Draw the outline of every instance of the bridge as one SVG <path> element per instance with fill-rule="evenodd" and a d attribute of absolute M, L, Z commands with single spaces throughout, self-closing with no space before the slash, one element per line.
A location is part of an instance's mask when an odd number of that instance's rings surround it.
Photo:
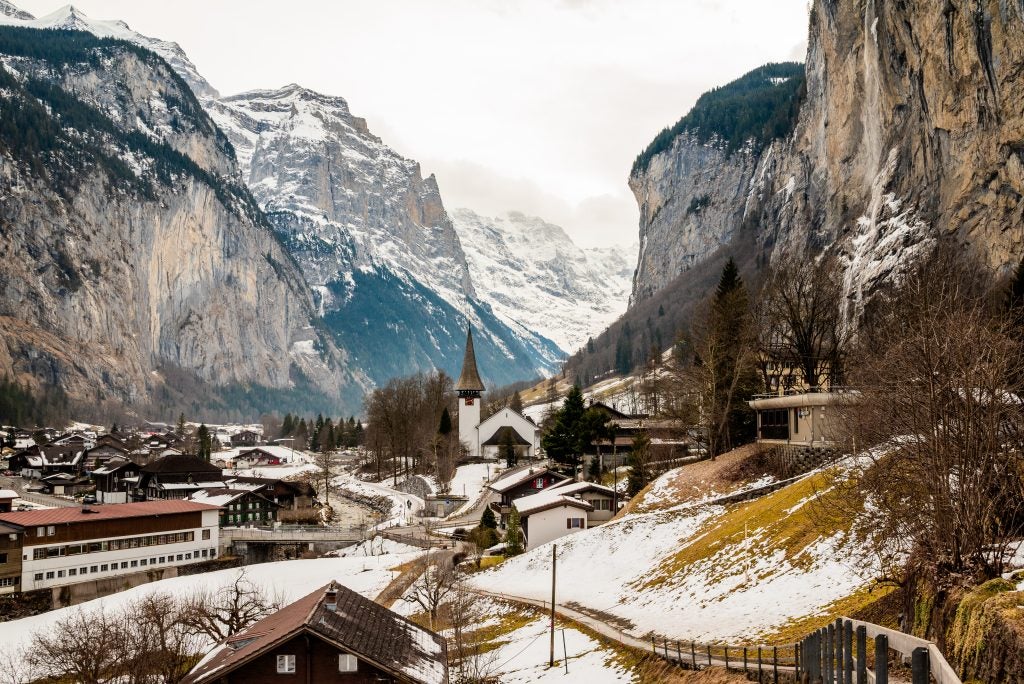
<path fill-rule="evenodd" d="M 231 528 L 221 528 L 220 533 L 220 552 L 245 557 L 251 560 L 265 559 L 274 546 L 305 546 L 307 550 L 320 553 L 350 546 L 362 541 L 366 538 L 367 528 L 356 526 L 327 527 L 298 525 L 281 525 L 273 527 L 258 526 Z"/>

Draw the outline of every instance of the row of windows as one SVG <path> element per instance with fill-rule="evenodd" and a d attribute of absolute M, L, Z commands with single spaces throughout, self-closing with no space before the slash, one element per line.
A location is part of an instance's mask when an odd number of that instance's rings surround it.
<path fill-rule="evenodd" d="M 134 568 L 144 567 L 176 562 L 195 560 L 202 558 L 216 558 L 216 549 L 204 549 L 199 551 L 173 555 L 155 557 L 148 559 L 125 561 L 119 563 L 101 564 L 65 570 L 50 571 L 43 573 L 35 573 L 34 580 L 39 581 L 70 577 L 74 577 Z"/>
<path fill-rule="evenodd" d="M 142 536 L 99 542 L 95 542 L 36 548 L 33 553 L 33 560 L 58 557 L 127 549 L 177 543 L 190 542 L 195 540 L 195 531 Z M 202 532 L 202 538 L 206 540 L 210 539 L 210 530 L 205 528 Z"/>
<path fill-rule="evenodd" d="M 595 511 L 612 511 L 612 499 L 593 499 L 591 500 L 586 500 L 586 502 L 594 506 Z"/>
<path fill-rule="evenodd" d="M 294 674 L 296 671 L 296 656 L 292 654 L 276 655 L 276 670 L 278 674 Z M 351 654 L 339 654 L 338 661 L 338 671 L 342 673 L 350 673 L 358 671 L 358 660 L 356 656 Z"/>
<path fill-rule="evenodd" d="M 227 522 L 234 523 L 253 521 L 258 521 L 268 519 L 266 514 L 241 513 L 243 514 L 233 514 L 224 516 Z"/>
<path fill-rule="evenodd" d="M 4 587 L 17 586 L 20 582 L 20 577 L 12 577 L 0 578 L 0 587 Z"/>

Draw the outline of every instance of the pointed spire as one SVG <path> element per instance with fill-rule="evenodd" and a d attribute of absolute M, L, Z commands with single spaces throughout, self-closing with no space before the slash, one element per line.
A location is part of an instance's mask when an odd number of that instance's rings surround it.
<path fill-rule="evenodd" d="M 460 392 L 483 392 L 485 388 L 480 378 L 477 367 L 471 326 L 467 327 L 467 340 L 462 370 L 454 389 Z"/>

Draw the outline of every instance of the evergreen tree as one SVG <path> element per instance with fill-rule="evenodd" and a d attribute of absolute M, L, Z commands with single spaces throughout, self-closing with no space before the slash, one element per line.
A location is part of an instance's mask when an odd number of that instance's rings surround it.
<path fill-rule="evenodd" d="M 294 418 L 290 413 L 287 413 L 283 420 L 281 428 L 281 437 L 287 437 L 291 436 L 295 429 Z"/>
<path fill-rule="evenodd" d="M 602 434 L 605 421 L 605 415 L 593 408 L 589 409 L 585 408 L 581 388 L 575 384 L 567 395 L 561 408 L 552 415 L 549 428 L 542 439 L 542 445 L 548 456 L 560 464 L 571 466 L 574 478 L 576 476 L 581 457 L 595 438 Z"/>
<path fill-rule="evenodd" d="M 629 467 L 627 477 L 627 492 L 630 497 L 637 495 L 651 481 L 651 474 L 649 469 L 650 455 L 650 439 L 645 430 L 641 430 L 634 435 L 631 453 L 628 458 Z"/>
<path fill-rule="evenodd" d="M 364 441 L 364 429 L 360 420 L 356 424 L 355 429 L 353 433 L 354 438 L 355 446 L 359 446 L 363 445 Z"/>
<path fill-rule="evenodd" d="M 593 354 L 595 351 L 595 347 L 593 337 L 589 337 L 587 342 L 586 349 L 588 354 Z"/>
<path fill-rule="evenodd" d="M 184 437 L 186 433 L 186 419 L 183 411 L 179 416 L 177 424 L 176 431 L 179 437 Z"/>
<path fill-rule="evenodd" d="M 587 479 L 592 482 L 600 483 L 602 473 L 601 468 L 601 459 L 595 454 L 591 459 L 587 473 Z"/>
<path fill-rule="evenodd" d="M 109 431 L 109 434 L 116 434 L 118 431 L 118 427 L 117 422 L 113 423 Z"/>
<path fill-rule="evenodd" d="M 663 305 L 659 305 L 658 312 L 658 316 L 662 318 L 665 314 L 665 310 Z"/>
<path fill-rule="evenodd" d="M 506 531 L 505 548 L 505 555 L 508 557 L 515 556 L 523 553 L 524 549 L 521 526 L 520 515 L 517 509 L 513 506 L 509 514 Z"/>
<path fill-rule="evenodd" d="M 308 434 L 308 427 L 305 418 L 301 418 L 294 434 L 293 448 L 300 450 L 304 450 L 307 448 Z"/>
<path fill-rule="evenodd" d="M 523 405 L 522 398 L 517 390 L 510 398 L 508 406 L 513 410 L 521 414 L 523 410 Z"/>
<path fill-rule="evenodd" d="M 492 509 L 488 505 L 481 516 L 480 525 L 482 527 L 492 529 L 497 529 L 497 522 L 496 517 Z"/>
<path fill-rule="evenodd" d="M 438 429 L 438 434 L 445 436 L 449 435 L 452 431 L 453 427 L 450 413 L 447 405 L 442 412 Z"/>
<path fill-rule="evenodd" d="M 212 452 L 212 437 L 207 427 L 204 422 L 197 430 L 197 456 L 207 461 L 210 461 Z"/>

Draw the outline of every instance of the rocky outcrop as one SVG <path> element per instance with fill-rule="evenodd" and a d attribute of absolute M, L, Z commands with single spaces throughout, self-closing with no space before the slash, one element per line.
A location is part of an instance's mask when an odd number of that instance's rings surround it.
<path fill-rule="evenodd" d="M 714 141 L 702 142 L 691 134 L 685 133 L 676 137 L 669 149 L 653 157 L 645 169 L 631 175 L 628 183 L 640 207 L 640 248 L 630 301 L 632 305 L 649 297 L 666 286 L 681 273 L 704 260 L 713 252 L 732 241 L 742 220 L 746 196 L 759 158 L 752 146 L 730 153 L 723 145 Z"/>
<path fill-rule="evenodd" d="M 302 277 L 241 184 L 229 144 L 167 64 L 153 54 L 116 43 L 77 40 L 73 48 L 66 35 L 7 28 L 0 46 L 4 82 L 0 106 L 20 113 L 19 128 L 4 127 L 0 158 L 0 293 L 0 371 L 31 382 L 60 385 L 79 401 L 115 400 L 145 407 L 166 390 L 165 373 L 183 373 L 205 383 L 208 396 L 190 397 L 191 406 L 207 406 L 219 387 L 245 386 L 288 392 L 300 387 L 334 405 L 357 380 L 342 370 L 345 358 L 314 327 L 313 299 Z M 56 58 L 38 57 L 40 46 L 52 46 Z M 18 47 L 32 43 L 31 56 Z"/>
<path fill-rule="evenodd" d="M 799 258 L 828 251 L 840 257 L 852 315 L 878 282 L 892 278 L 942 234 L 974 247 L 994 269 L 1005 271 L 1021 258 L 1024 233 L 1024 115 L 1024 6 L 1004 0 L 911 0 L 903 2 L 817 0 L 812 7 L 806 70 L 806 95 L 794 133 L 761 149 L 747 190 L 721 194 L 723 203 L 734 197 L 732 216 L 740 215 L 740 225 L 753 226 L 764 258 Z M 671 241 L 658 237 L 669 233 L 678 244 L 686 220 L 676 220 L 664 229 L 655 213 L 644 210 L 640 225 L 644 251 L 673 254 Z M 735 172 L 712 156 L 702 174 L 685 171 L 659 195 L 689 197 L 706 191 L 691 187 Z M 668 258 L 664 272 L 680 274 L 692 261 L 693 249 Z M 655 288 L 661 273 L 639 269 L 634 294 Z M 693 245 L 718 242 L 729 230 L 710 224 L 707 234 L 686 242 Z M 650 168 L 672 168 L 672 150 L 655 156 Z M 639 179 L 642 190 L 652 185 L 651 179 Z"/>

